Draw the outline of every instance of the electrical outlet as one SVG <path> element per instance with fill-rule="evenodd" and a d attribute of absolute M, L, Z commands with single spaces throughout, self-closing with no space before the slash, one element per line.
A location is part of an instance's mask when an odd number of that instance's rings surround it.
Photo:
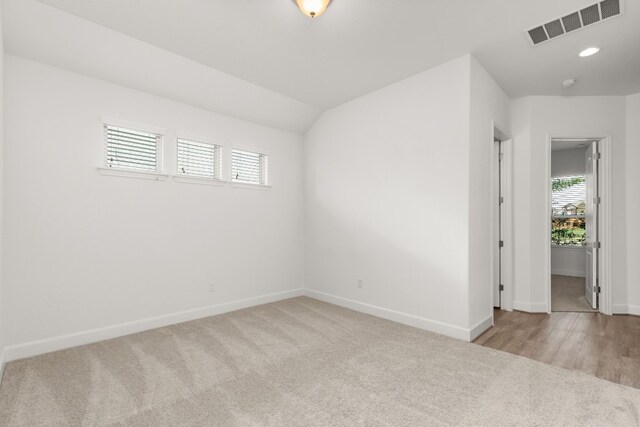
<path fill-rule="evenodd" d="M 363 287 L 363 281 L 362 279 L 358 279 L 357 282 L 357 287 L 360 289 L 364 288 Z"/>
<path fill-rule="evenodd" d="M 209 285 L 209 292 L 215 292 L 215 287 L 216 289 L 215 282 L 211 282 Z"/>

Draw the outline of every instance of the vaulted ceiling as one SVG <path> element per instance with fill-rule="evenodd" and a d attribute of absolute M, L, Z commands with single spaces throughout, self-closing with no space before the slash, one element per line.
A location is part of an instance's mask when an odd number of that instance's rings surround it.
<path fill-rule="evenodd" d="M 622 15 L 534 47 L 526 40 L 525 30 L 594 3 L 590 0 L 446 0 L 335 0 L 321 18 L 312 19 L 302 15 L 291 0 L 40 0 L 47 4 L 266 88 L 321 109 L 334 106 L 469 52 L 473 53 L 511 97 L 527 95 L 619 95 L 640 92 L 640 0 L 624 0 L 625 11 Z M 592 44 L 601 47 L 601 53 L 591 58 L 578 58 L 578 52 Z M 568 90 L 561 87 L 559 82 L 568 78 L 577 78 L 579 84 Z"/>

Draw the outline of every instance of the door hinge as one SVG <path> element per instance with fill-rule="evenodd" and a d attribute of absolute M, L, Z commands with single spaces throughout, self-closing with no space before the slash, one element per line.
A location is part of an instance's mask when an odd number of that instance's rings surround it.
<path fill-rule="evenodd" d="M 499 204 L 503 204 L 504 202 L 504 197 L 500 196 L 499 199 Z"/>
<path fill-rule="evenodd" d="M 593 248 L 596 249 L 600 249 L 601 247 L 601 243 L 599 242 L 593 242 Z"/>
<path fill-rule="evenodd" d="M 594 157 L 595 160 L 600 160 L 601 158 L 601 153 L 596 153 Z"/>
<path fill-rule="evenodd" d="M 500 153 L 499 156 L 499 160 L 503 160 L 504 156 L 504 153 Z"/>
<path fill-rule="evenodd" d="M 599 204 L 601 203 L 601 199 L 598 195 L 598 197 L 594 197 L 594 204 Z"/>
<path fill-rule="evenodd" d="M 500 240 L 499 243 L 499 248 L 505 247 L 504 246 L 504 241 Z"/>
<path fill-rule="evenodd" d="M 601 287 L 598 285 L 596 285 L 595 288 L 595 293 L 600 294 L 601 292 Z"/>
<path fill-rule="evenodd" d="M 499 286 L 499 291 L 504 291 L 504 286 L 505 285 L 501 284 Z"/>

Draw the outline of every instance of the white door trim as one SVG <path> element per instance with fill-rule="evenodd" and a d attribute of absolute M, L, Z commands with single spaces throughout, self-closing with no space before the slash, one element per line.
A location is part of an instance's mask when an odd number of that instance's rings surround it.
<path fill-rule="evenodd" d="M 612 286 L 612 216 L 612 189 L 611 185 L 612 181 L 611 152 L 612 145 L 610 136 L 606 136 L 600 140 L 599 150 L 601 154 L 598 170 L 598 189 L 601 202 L 599 213 L 599 230 L 601 246 L 599 254 L 599 280 L 602 290 L 600 296 L 600 312 L 609 315 L 613 315 L 612 306 L 612 297 L 613 293 Z"/>
<path fill-rule="evenodd" d="M 501 140 L 502 144 L 503 159 L 502 180 L 502 194 L 504 198 L 502 213 L 502 239 L 504 243 L 502 250 L 502 283 L 504 287 L 501 300 L 501 310 L 513 311 L 513 195 L 512 191 L 513 159 L 512 141 L 499 125 L 492 121 L 493 134 L 492 147 L 494 147 L 493 152 L 497 154 L 495 139 Z M 497 207 L 498 195 L 497 189 L 498 187 L 496 171 L 498 167 L 497 155 L 492 155 L 491 168 L 491 198 L 490 202 L 491 208 L 491 240 L 488 245 L 492 257 L 490 266 L 491 272 L 490 294 L 491 308 L 491 314 L 493 310 L 495 286 L 499 276 L 495 268 L 497 252 L 496 247 L 498 243 L 495 238 L 498 234 L 496 228 L 498 221 L 498 211 Z"/>
<path fill-rule="evenodd" d="M 503 141 L 503 172 L 502 192 L 504 199 L 502 215 L 502 232 L 505 245 L 502 252 L 502 274 L 504 288 L 502 302 L 502 310 L 513 311 L 513 270 L 514 251 L 513 208 L 513 139 Z"/>
<path fill-rule="evenodd" d="M 546 179 L 542 184 L 546 195 L 545 208 L 540 214 L 544 216 L 544 223 L 547 231 L 551 229 L 551 150 L 552 140 L 567 139 L 589 139 L 600 142 L 599 149 L 601 156 L 598 166 L 598 192 L 601 199 L 598 222 L 600 247 L 598 259 L 599 281 L 601 292 L 599 296 L 599 311 L 604 314 L 612 315 L 612 271 L 611 266 L 612 256 L 611 189 L 611 136 L 604 132 L 596 136 L 584 136 L 556 134 L 546 136 L 546 156 L 544 170 Z M 551 313 L 551 244 L 545 245 L 544 268 L 547 313 Z"/>

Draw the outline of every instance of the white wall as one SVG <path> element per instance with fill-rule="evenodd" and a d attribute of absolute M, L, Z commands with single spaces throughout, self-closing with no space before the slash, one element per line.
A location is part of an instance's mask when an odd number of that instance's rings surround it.
<path fill-rule="evenodd" d="M 232 118 L 12 56 L 5 57 L 5 254 L 3 322 L 7 345 L 12 346 L 171 313 L 296 289 L 303 287 L 303 233 L 302 136 Z M 236 143 L 270 150 L 270 191 L 262 191 L 106 176 L 97 173 L 103 148 L 100 116 L 104 115 L 166 129 L 166 164 L 174 168 L 174 131 L 222 139 L 226 149 Z M 218 290 L 208 293 L 208 284 L 214 279 Z"/>
<path fill-rule="evenodd" d="M 585 175 L 585 156 L 586 148 L 572 148 L 574 149 L 558 150 L 552 151 L 551 164 L 551 177 L 558 177 L 578 175 Z"/>
<path fill-rule="evenodd" d="M 4 220 L 3 216 L 4 208 L 4 179 L 4 111 L 4 46 L 3 37 L 2 14 L 2 4 L 0 1 L 0 379 L 1 381 L 4 368 L 4 343 L 5 343 L 3 330 L 4 324 L 3 313 L 4 315 L 3 300 L 4 302 L 3 291 L 4 286 L 3 277 L 3 258 L 4 236 Z"/>
<path fill-rule="evenodd" d="M 613 305 L 626 303 L 627 296 L 626 257 L 627 239 L 626 235 L 627 221 L 626 208 L 625 155 L 629 145 L 625 137 L 625 97 L 528 97 L 514 100 L 512 107 L 512 123 L 514 138 L 514 227 L 516 235 L 514 308 L 535 311 L 546 311 L 546 294 L 544 272 L 544 250 L 549 244 L 545 223 L 547 216 L 545 199 L 548 182 L 544 169 L 546 153 L 545 146 L 547 135 L 555 137 L 586 137 L 611 135 L 612 151 L 612 174 L 613 232 L 612 241 L 613 275 L 612 279 Z"/>
<path fill-rule="evenodd" d="M 321 113 L 319 109 L 167 51 L 34 0 L 4 0 L 4 25 L 6 49 L 8 53 L 121 85 L 237 118 L 293 132 L 304 133 Z"/>
<path fill-rule="evenodd" d="M 586 277 L 586 253 L 584 247 L 575 247 L 551 246 L 551 274 L 578 277 Z"/>
<path fill-rule="evenodd" d="M 469 327 L 468 261 L 469 257 L 469 117 L 470 58 L 465 56 L 422 73 L 325 112 L 307 134 L 305 140 L 306 204 L 306 287 L 333 301 L 452 335 L 463 336 Z M 363 279 L 363 289 L 357 287 L 357 279 Z"/>
<path fill-rule="evenodd" d="M 627 237 L 627 251 L 626 255 L 628 288 L 628 312 L 640 316 L 640 221 L 638 217 L 640 210 L 640 109 L 640 93 L 626 98 L 626 119 L 627 145 L 625 154 L 626 162 L 626 171 L 627 221 L 625 229 Z"/>
<path fill-rule="evenodd" d="M 498 280 L 492 276 L 492 253 L 496 243 L 490 226 L 493 214 L 496 194 L 492 192 L 492 185 L 498 185 L 491 178 L 498 165 L 492 157 L 494 153 L 494 124 L 507 134 L 510 134 L 509 101 L 507 96 L 483 67 L 471 56 L 470 120 L 469 181 L 469 288 L 470 325 L 474 326 L 492 317 L 493 304 L 491 297 L 492 280 Z"/>
<path fill-rule="evenodd" d="M 531 183 L 531 171 L 532 167 L 530 157 L 532 128 L 531 124 L 532 106 L 530 97 L 512 100 L 511 109 L 512 144 L 513 150 L 513 218 L 514 242 L 513 277 L 513 305 L 515 309 L 524 310 L 531 310 L 531 285 L 530 278 L 532 265 L 531 260 L 532 252 L 530 244 L 531 202 L 529 195 Z M 546 310 L 545 306 L 540 310 Z"/>

